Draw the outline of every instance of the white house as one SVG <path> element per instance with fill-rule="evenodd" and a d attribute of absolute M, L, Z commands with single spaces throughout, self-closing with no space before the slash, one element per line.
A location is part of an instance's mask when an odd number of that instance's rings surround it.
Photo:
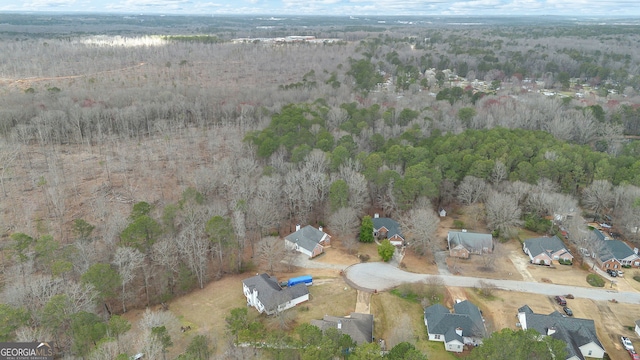
<path fill-rule="evenodd" d="M 518 309 L 517 316 L 523 330 L 530 328 L 534 329 L 543 336 L 549 336 L 561 340 L 567 344 L 567 360 L 584 360 L 586 357 L 600 359 L 604 357 L 605 350 L 598 338 L 593 320 L 570 317 L 565 317 L 557 311 L 555 311 L 548 315 L 538 314 L 534 313 L 531 308 L 526 305 Z"/>
<path fill-rule="evenodd" d="M 446 351 L 461 352 L 464 350 L 464 345 L 476 346 L 482 344 L 482 340 L 487 334 L 482 316 L 478 307 L 466 300 L 454 304 L 454 312 L 452 313 L 444 306 L 437 304 L 427 307 L 424 311 L 424 321 L 427 328 L 429 341 L 437 341 L 444 342 Z"/>
<path fill-rule="evenodd" d="M 309 292 L 307 286 L 303 283 L 295 285 L 291 287 L 282 288 L 275 277 L 271 277 L 267 274 L 263 273 L 244 280 L 243 281 L 243 292 L 247 300 L 247 305 L 256 308 L 261 313 L 265 312 L 268 316 L 288 309 L 298 304 L 309 300 Z"/>

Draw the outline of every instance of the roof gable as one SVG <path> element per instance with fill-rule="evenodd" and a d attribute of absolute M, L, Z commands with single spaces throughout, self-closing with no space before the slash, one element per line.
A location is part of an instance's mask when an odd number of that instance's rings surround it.
<path fill-rule="evenodd" d="M 349 317 L 340 317 L 325 315 L 322 320 L 313 320 L 309 323 L 318 327 L 323 331 L 324 331 L 330 328 L 336 328 L 343 334 L 349 335 L 353 341 L 359 344 L 373 341 L 373 331 L 374 317 L 370 314 L 357 313 L 353 312 Z"/>
<path fill-rule="evenodd" d="M 558 237 L 554 235 L 553 237 L 549 237 L 533 238 L 525 240 L 524 243 L 526 247 L 530 252 L 531 256 L 535 257 L 538 255 L 543 254 L 550 255 L 566 248 L 565 244 Z"/>
<path fill-rule="evenodd" d="M 612 258 L 619 259 L 625 259 L 631 256 L 635 255 L 635 253 L 631 247 L 623 241 L 617 240 L 608 240 L 604 242 L 605 246 L 605 251 L 608 251 L 612 256 Z"/>
<path fill-rule="evenodd" d="M 269 276 L 266 272 L 247 279 L 243 280 L 243 284 L 252 291 L 257 291 L 257 298 L 269 312 L 275 310 L 280 305 L 297 298 L 309 294 L 308 287 L 304 284 L 297 284 L 291 287 L 281 288 L 275 277 Z"/>
<path fill-rule="evenodd" d="M 580 347 L 592 343 L 604 349 L 597 336 L 595 328 L 594 321 L 590 319 L 583 319 L 572 317 L 564 317 L 557 310 L 547 315 L 533 313 L 529 307 L 525 305 L 529 311 L 525 311 L 527 329 L 528 328 L 534 329 L 544 336 L 549 328 L 555 328 L 555 332 L 551 336 L 554 338 L 564 341 L 567 345 L 568 358 L 575 356 L 582 358 Z M 524 305 L 521 309 L 525 309 Z"/>
<path fill-rule="evenodd" d="M 458 231 L 449 231 L 448 236 L 449 246 L 451 247 L 462 246 L 468 249 L 476 249 L 481 250 L 485 248 L 493 249 L 493 238 L 491 234 L 475 233 L 466 232 Z"/>
<path fill-rule="evenodd" d="M 387 237 L 390 238 L 396 235 L 402 237 L 399 223 L 394 220 L 390 218 L 377 218 L 372 218 L 374 230 L 377 231 L 383 228 L 387 228 Z"/>
<path fill-rule="evenodd" d="M 315 249 L 318 244 L 322 241 L 324 237 L 329 235 L 320 230 L 315 228 L 310 225 L 307 225 L 299 230 L 285 237 L 285 239 L 311 252 Z"/>
<path fill-rule="evenodd" d="M 482 338 L 486 336 L 486 330 L 479 309 L 473 304 L 465 300 L 454 305 L 454 309 L 455 313 L 451 313 L 444 306 L 437 304 L 429 307 L 425 309 L 425 318 L 427 322 L 428 330 L 429 334 L 446 334 L 452 330 L 458 328 L 462 329 L 463 336 L 470 337 L 477 337 Z"/>

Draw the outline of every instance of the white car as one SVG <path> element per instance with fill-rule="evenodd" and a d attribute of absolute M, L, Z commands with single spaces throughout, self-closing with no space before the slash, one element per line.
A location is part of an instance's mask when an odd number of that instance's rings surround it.
<path fill-rule="evenodd" d="M 621 342 L 624 347 L 627 351 L 634 351 L 634 348 L 632 343 L 630 339 L 627 337 L 622 336 L 621 338 Z"/>

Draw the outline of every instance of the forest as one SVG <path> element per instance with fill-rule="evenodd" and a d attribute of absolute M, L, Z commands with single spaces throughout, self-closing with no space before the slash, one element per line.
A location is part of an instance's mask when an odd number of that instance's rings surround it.
<path fill-rule="evenodd" d="M 129 310 L 168 302 L 231 274 L 267 269 L 277 259 L 289 260 L 280 240 L 299 224 L 322 225 L 348 249 L 354 250 L 362 217 L 377 212 L 399 219 L 410 237 L 409 250 L 427 258 L 438 240 L 418 228 L 434 221 L 436 210 L 461 204 L 473 207 L 498 239 L 517 238 L 517 227 L 580 208 L 592 219 L 612 218 L 625 239 L 640 245 L 640 25 L 563 19 L 477 18 L 473 25 L 460 25 L 457 18 L 431 19 L 389 18 L 382 24 L 379 19 L 206 17 L 0 14 L 0 270 L 0 341 L 52 338 L 65 358 L 126 359 L 137 350 L 160 357 L 171 343 L 160 315 L 149 315 L 141 327 L 148 330 L 143 340 L 125 335 L 132 325 L 120 316 Z M 209 358 L 191 354 L 207 347 L 207 339 L 198 337 L 180 358 Z M 266 41 L 280 37 L 304 36 L 333 41 Z"/>

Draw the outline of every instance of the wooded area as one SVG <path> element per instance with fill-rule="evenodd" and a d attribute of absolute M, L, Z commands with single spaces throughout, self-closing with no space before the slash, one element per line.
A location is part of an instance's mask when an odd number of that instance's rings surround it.
<path fill-rule="evenodd" d="M 0 341 L 53 338 L 63 354 L 113 359 L 130 345 L 120 345 L 119 334 L 127 331 L 114 315 L 107 322 L 105 315 L 165 302 L 230 273 L 240 273 L 288 256 L 273 237 L 289 235 L 297 224 L 321 225 L 352 250 L 362 217 L 377 211 L 400 220 L 416 253 L 429 255 L 434 242 L 435 211 L 455 204 L 478 205 L 477 221 L 486 222 L 497 237 L 512 238 L 525 222 L 584 209 L 592 218 L 613 217 L 617 228 L 628 240 L 639 241 L 640 209 L 640 37 L 639 27 L 548 22 L 532 25 L 497 21 L 475 26 L 457 26 L 436 22 L 366 24 L 312 18 L 310 27 L 283 23 L 260 31 L 257 19 L 152 17 L 143 23 L 104 16 L 93 22 L 81 16 L 48 17 L 2 14 L 0 18 L 0 157 L 2 276 Z M 168 346 L 160 325 L 150 319 L 145 352 L 159 354 Z M 306 34 L 328 42 L 272 42 L 259 39 Z M 93 351 L 100 339 L 115 338 L 117 346 L 101 344 L 100 355 Z M 239 43 L 232 40 L 245 37 L 257 40 Z"/>

